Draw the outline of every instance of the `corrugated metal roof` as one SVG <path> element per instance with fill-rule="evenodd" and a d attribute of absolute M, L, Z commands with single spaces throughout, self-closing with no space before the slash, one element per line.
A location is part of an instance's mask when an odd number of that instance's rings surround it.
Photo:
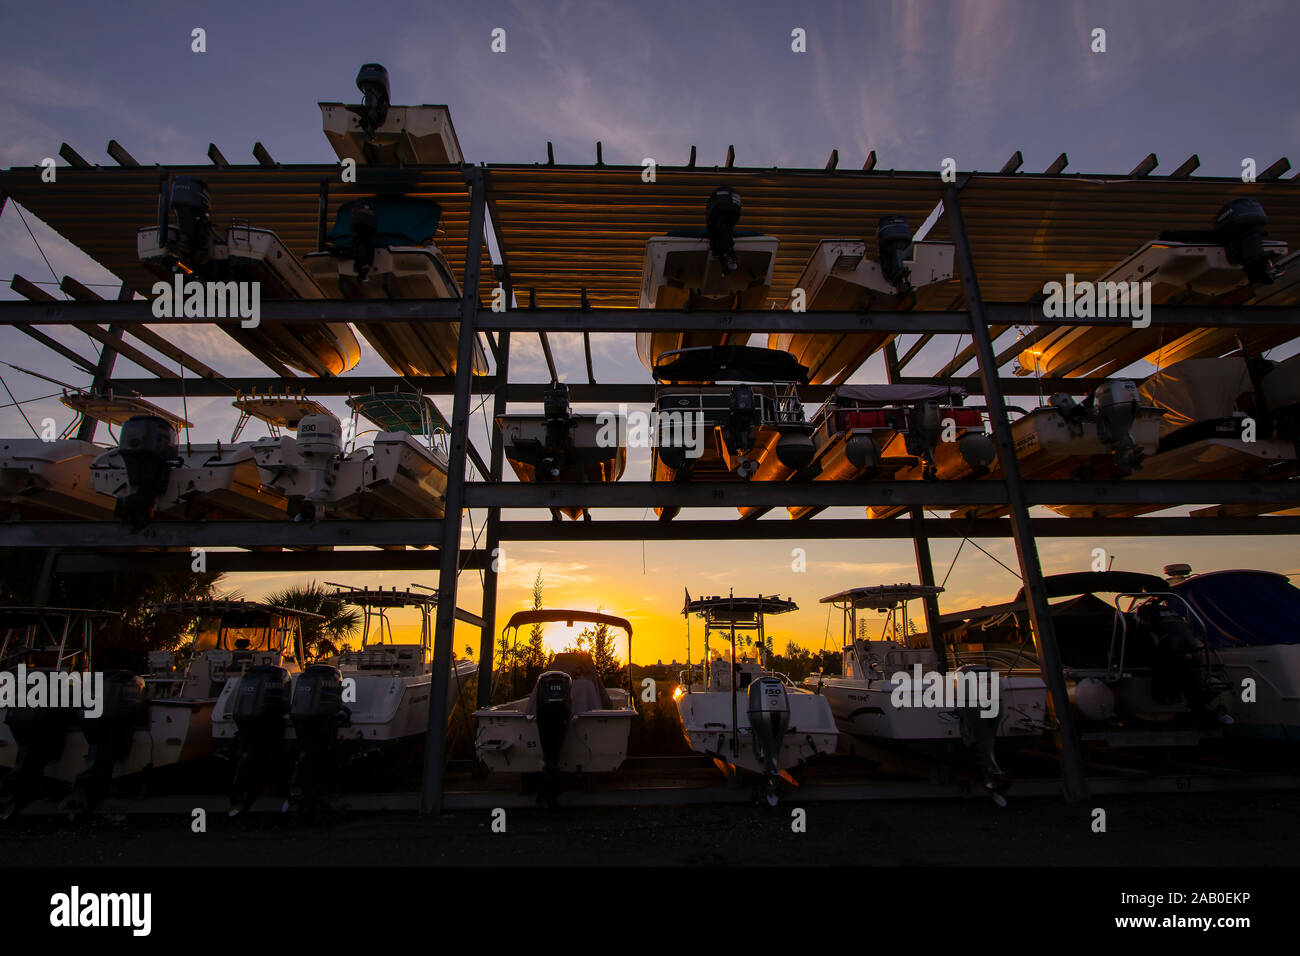
<path fill-rule="evenodd" d="M 468 229 L 469 195 L 460 167 L 405 169 L 358 169 L 358 184 L 339 182 L 339 165 L 320 165 L 215 167 L 211 166 L 58 168 L 56 183 L 42 183 L 39 168 L 16 168 L 0 173 L 0 189 L 135 289 L 145 294 L 156 280 L 137 260 L 136 231 L 156 223 L 160 174 L 196 176 L 208 182 L 215 226 L 222 231 L 236 218 L 274 231 L 292 252 L 300 258 L 316 250 L 319 186 L 321 179 L 329 179 L 329 225 L 343 201 L 395 188 L 409 195 L 433 200 L 443 208 L 437 243 L 459 276 L 463 276 L 464 252 Z M 491 270 L 485 246 L 483 268 Z"/>
<path fill-rule="evenodd" d="M 904 214 L 915 228 L 942 197 L 944 185 L 934 173 L 900 174 L 722 168 L 657 168 L 655 183 L 642 182 L 642 167 L 488 166 L 488 193 L 517 295 L 535 287 L 539 306 L 574 306 L 579 290 L 585 287 L 592 307 L 637 307 L 647 239 L 675 229 L 703 227 L 707 198 L 718 185 L 734 185 L 745 204 L 738 228 L 774 235 L 780 239 L 770 303 L 783 302 L 820 239 L 874 237 L 878 217 L 887 213 Z"/>

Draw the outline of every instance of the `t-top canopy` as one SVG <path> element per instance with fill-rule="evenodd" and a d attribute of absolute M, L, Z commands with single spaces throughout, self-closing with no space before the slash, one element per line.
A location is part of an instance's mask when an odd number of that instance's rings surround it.
<path fill-rule="evenodd" d="M 932 596 L 936 596 L 946 590 L 940 586 L 915 585 L 911 584 L 895 584 L 891 585 L 867 586 L 848 589 L 822 598 L 819 603 L 843 604 L 858 609 L 873 609 L 886 610 L 891 609 L 906 601 Z"/>
<path fill-rule="evenodd" d="M 222 599 L 175 601 L 149 605 L 147 609 L 151 614 L 180 613 L 184 614 L 221 615 L 246 613 L 272 615 L 317 620 L 326 620 L 321 614 L 253 601 Z"/>
<path fill-rule="evenodd" d="M 694 347 L 664 353 L 658 357 L 653 373 L 656 380 L 662 382 L 711 382 L 724 381 L 747 382 L 784 382 L 807 383 L 809 371 L 788 351 L 756 347 L 731 345 Z"/>
<path fill-rule="evenodd" d="M 503 628 L 504 631 L 536 623 L 550 623 L 563 622 L 570 625 L 578 621 L 589 623 L 612 625 L 624 629 L 630 638 L 632 631 L 631 623 L 623 618 L 592 611 L 556 609 L 532 609 L 515 612 Z"/>

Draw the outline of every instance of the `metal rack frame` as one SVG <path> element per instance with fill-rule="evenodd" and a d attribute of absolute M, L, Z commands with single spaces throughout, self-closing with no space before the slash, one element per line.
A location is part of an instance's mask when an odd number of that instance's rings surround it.
<path fill-rule="evenodd" d="M 1072 802 L 1088 795 L 1080 744 L 1070 711 L 1035 540 L 1038 536 L 1300 534 L 1299 517 L 1032 518 L 1027 509 L 1040 503 L 1300 503 L 1300 482 L 1096 481 L 1027 481 L 1022 477 L 1011 439 L 1005 396 L 1057 391 L 1087 394 L 1102 380 L 1081 378 L 1034 380 L 1000 378 L 990 327 L 1129 324 L 1115 319 L 1046 319 L 1033 303 L 984 303 L 960 201 L 963 188 L 975 178 L 1007 178 L 1007 174 L 963 174 L 943 192 L 943 208 L 960 267 L 967 308 L 943 312 L 690 312 L 592 308 L 575 308 L 512 308 L 500 313 L 479 306 L 488 210 L 501 258 L 494 275 L 513 303 L 509 256 L 491 189 L 493 166 L 459 166 L 469 193 L 469 218 L 462 301 L 366 301 L 366 322 L 458 321 L 462 327 L 455 378 L 348 377 L 336 378 L 111 378 L 123 333 L 148 325 L 213 322 L 196 318 L 156 319 L 145 301 L 98 299 L 0 302 L 0 325 L 13 326 L 94 374 L 93 386 L 148 397 L 219 395 L 291 387 L 307 395 L 338 395 L 402 385 L 453 397 L 445 519 L 398 521 L 158 523 L 137 533 L 111 523 L 0 522 L 0 547 L 41 550 L 46 582 L 52 573 L 81 573 L 129 566 L 146 572 L 188 565 L 188 548 L 309 548 L 336 544 L 361 550 L 215 552 L 208 558 L 215 571 L 425 569 L 436 559 L 439 571 L 433 673 L 450 671 L 459 570 L 480 569 L 484 574 L 478 703 L 487 704 L 494 643 L 497 573 L 491 559 L 503 540 L 913 539 L 920 582 L 934 583 L 929 538 L 1013 537 L 1044 675 L 1058 716 L 1064 797 Z M 502 484 L 502 436 L 493 429 L 487 466 L 468 441 L 471 395 L 492 394 L 494 421 L 511 402 L 539 402 L 544 384 L 509 383 L 510 334 L 561 332 L 624 332 L 697 329 L 710 326 L 731 331 L 883 331 L 923 335 L 900 361 L 892 341 L 885 354 L 889 379 L 901 383 L 930 383 L 935 377 L 902 377 L 901 370 L 932 335 L 971 334 L 978 378 L 946 379 L 986 398 L 1003 480 L 982 482 L 847 482 L 755 484 Z M 827 519 L 786 523 L 712 520 L 575 522 L 560 530 L 550 521 L 503 521 L 503 507 L 647 507 L 661 504 L 682 507 L 893 504 L 908 507 L 908 520 Z M 1151 324 L 1238 327 L 1266 325 L 1300 328 L 1300 309 L 1156 306 Z M 434 681 L 421 804 L 426 813 L 442 807 L 445 741 L 437 716 L 444 713 L 448 686 Z M 358 305 L 344 300 L 265 302 L 263 322 L 308 323 L 355 319 Z M 84 360 L 39 331 L 39 325 L 106 324 L 99 361 Z M 573 402 L 649 402 L 653 385 L 572 383 Z M 926 518 L 923 508 L 975 503 L 1006 506 L 1007 518 Z M 486 333 L 496 364 L 495 374 L 476 379 L 469 373 L 471 344 L 477 332 Z M 483 548 L 460 550 L 463 511 L 487 509 Z M 928 629 L 937 635 L 938 602 L 925 601 Z M 373 551 L 382 545 L 433 546 L 433 551 Z M 815 386 L 800 390 L 807 401 L 818 401 L 832 390 Z M 467 482 L 466 460 L 474 463 L 486 481 Z M 1054 178 L 1051 172 L 1015 176 L 1033 182 Z M 570 167 L 593 175 L 622 167 Z M 1134 172 L 1114 180 L 1158 179 Z M 1237 180 L 1196 180 L 1226 188 Z M 736 171 L 717 169 L 718 182 Z M 828 168 L 807 175 L 841 175 Z"/>

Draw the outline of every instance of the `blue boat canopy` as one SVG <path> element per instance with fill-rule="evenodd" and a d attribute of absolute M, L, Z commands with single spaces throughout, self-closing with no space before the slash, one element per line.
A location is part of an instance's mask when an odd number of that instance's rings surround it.
<path fill-rule="evenodd" d="M 1295 626 L 1300 617 L 1300 592 L 1285 575 L 1255 570 L 1229 570 L 1198 575 L 1174 586 L 1173 590 L 1185 600 L 1206 623 L 1210 646 L 1223 648 L 1300 643 L 1300 630 Z"/>
<path fill-rule="evenodd" d="M 375 208 L 378 226 L 374 241 L 375 248 L 395 246 L 421 246 L 432 240 L 436 234 L 442 210 L 436 202 L 420 198 L 400 196 L 377 196 L 370 200 Z M 326 237 L 327 246 L 345 248 L 351 245 L 350 229 L 354 202 L 348 202 L 340 206 L 333 228 Z"/>

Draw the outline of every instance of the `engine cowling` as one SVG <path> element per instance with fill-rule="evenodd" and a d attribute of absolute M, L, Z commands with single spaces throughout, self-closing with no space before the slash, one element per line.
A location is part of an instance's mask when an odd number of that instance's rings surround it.
<path fill-rule="evenodd" d="M 761 676 L 750 683 L 747 694 L 747 712 L 754 742 L 755 755 L 771 777 L 780 772 L 779 756 L 783 740 L 790 727 L 791 715 L 787 691 L 780 679 L 772 676 Z"/>

